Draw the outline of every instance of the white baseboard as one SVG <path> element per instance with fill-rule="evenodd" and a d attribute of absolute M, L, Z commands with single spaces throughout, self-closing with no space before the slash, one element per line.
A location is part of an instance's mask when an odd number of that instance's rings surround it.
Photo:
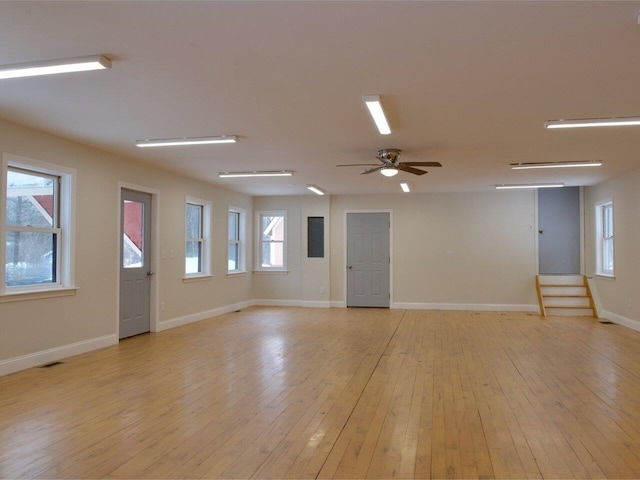
<path fill-rule="evenodd" d="M 640 321 L 622 316 L 609 311 L 600 311 L 600 319 L 605 319 L 610 321 L 624 326 L 637 331 L 640 331 Z"/>
<path fill-rule="evenodd" d="M 331 301 L 316 301 L 294 300 L 263 299 L 257 299 L 253 301 L 253 305 L 260 306 L 281 306 L 294 307 L 317 308 L 329 308 L 333 306 Z"/>
<path fill-rule="evenodd" d="M 538 313 L 540 308 L 536 305 L 516 304 L 469 304 L 447 303 L 421 303 L 399 302 L 394 302 L 390 305 L 392 309 L 405 309 L 410 310 L 414 309 L 429 310 L 445 310 L 468 311 L 474 311 L 527 312 L 533 312 Z"/>
<path fill-rule="evenodd" d="M 79 342 L 21 356 L 0 361 L 0 376 L 6 375 L 11 373 L 45 364 L 94 350 L 117 344 L 119 340 L 115 334 L 111 334 Z"/>
<path fill-rule="evenodd" d="M 346 302 L 341 300 L 339 301 L 331 301 L 330 304 L 331 308 L 346 308 Z"/>
<path fill-rule="evenodd" d="M 163 321 L 159 322 L 158 327 L 158 332 L 178 327 L 206 319 L 232 312 L 249 307 L 256 303 L 253 301 L 245 301 L 239 303 L 225 306 L 210 310 Z"/>

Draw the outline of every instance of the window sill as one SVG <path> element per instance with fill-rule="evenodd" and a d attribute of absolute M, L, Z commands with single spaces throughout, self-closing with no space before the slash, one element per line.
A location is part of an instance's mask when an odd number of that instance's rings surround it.
<path fill-rule="evenodd" d="M 288 270 L 254 270 L 253 273 L 256 274 L 278 274 L 285 275 L 290 273 L 290 271 Z"/>
<path fill-rule="evenodd" d="M 182 283 L 189 283 L 196 282 L 205 281 L 209 280 L 213 278 L 213 275 L 195 275 L 193 276 L 183 277 L 182 281 L 184 282 Z"/>
<path fill-rule="evenodd" d="M 64 287 L 62 288 L 43 290 L 30 290 L 15 292 L 6 292 L 0 295 L 0 303 L 5 303 L 40 299 L 47 298 L 54 298 L 68 296 L 74 296 L 79 288 L 73 287 L 68 288 Z"/>
<path fill-rule="evenodd" d="M 615 275 L 610 275 L 606 274 L 596 273 L 594 276 L 597 278 L 607 280 L 614 280 L 616 279 Z"/>
<path fill-rule="evenodd" d="M 249 272 L 245 271 L 228 271 L 227 274 L 228 277 L 238 276 L 242 276 L 247 274 Z"/>

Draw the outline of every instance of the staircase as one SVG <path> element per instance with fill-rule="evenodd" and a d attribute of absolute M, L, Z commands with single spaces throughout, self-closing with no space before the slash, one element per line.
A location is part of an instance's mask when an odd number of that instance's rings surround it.
<path fill-rule="evenodd" d="M 586 277 L 579 275 L 536 275 L 536 287 L 540 309 L 540 312 L 543 317 L 560 315 L 575 316 L 590 316 L 598 318 L 598 314 L 593 299 Z"/>

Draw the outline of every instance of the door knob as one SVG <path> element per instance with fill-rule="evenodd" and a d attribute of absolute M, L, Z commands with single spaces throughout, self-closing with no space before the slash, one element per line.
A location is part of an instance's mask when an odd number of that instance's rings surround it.
<path fill-rule="evenodd" d="M 543 234 L 543 230 L 541 228 L 539 231 L 539 234 Z"/>
<path fill-rule="evenodd" d="M 346 267 L 350 270 L 353 268 L 351 267 L 353 266 L 349 265 Z"/>
<path fill-rule="evenodd" d="M 151 276 L 155 274 L 156 273 L 152 271 L 148 271 L 147 274 L 147 276 Z"/>

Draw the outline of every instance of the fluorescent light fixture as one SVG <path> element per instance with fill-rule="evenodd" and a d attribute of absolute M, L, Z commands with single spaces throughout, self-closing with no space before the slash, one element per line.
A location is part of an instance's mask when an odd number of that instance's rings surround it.
<path fill-rule="evenodd" d="M 403 191 L 403 192 L 408 193 L 410 192 L 410 189 L 407 183 L 401 183 L 400 185 Z"/>
<path fill-rule="evenodd" d="M 504 184 L 495 186 L 496 189 L 528 189 L 549 188 L 557 188 L 564 187 L 564 183 L 547 183 L 545 184 Z"/>
<path fill-rule="evenodd" d="M 380 171 L 381 174 L 387 177 L 392 177 L 398 174 L 398 170 L 396 168 L 390 167 L 384 167 L 386 168 L 382 168 Z"/>
<path fill-rule="evenodd" d="M 78 72 L 103 69 L 111 68 L 111 61 L 102 55 L 88 56 L 51 60 L 24 63 L 0 66 L 0 79 L 5 79 L 34 76 L 74 72 Z"/>
<path fill-rule="evenodd" d="M 561 168 L 582 167 L 591 167 L 602 166 L 602 161 L 569 161 L 567 162 L 551 162 L 529 163 L 521 163 L 511 164 L 511 168 L 516 170 L 527 169 Z"/>
<path fill-rule="evenodd" d="M 276 171 L 256 171 L 234 172 L 219 172 L 219 178 L 230 178 L 253 177 L 275 177 L 292 176 L 294 172 L 285 170 L 280 170 Z"/>
<path fill-rule="evenodd" d="M 314 185 L 307 185 L 306 188 L 311 191 L 317 194 L 318 195 L 323 195 L 326 193 L 320 189 L 320 188 Z"/>
<path fill-rule="evenodd" d="M 391 131 L 383 110 L 379 95 L 366 95 L 362 97 L 362 98 L 370 113 L 380 133 L 380 134 L 387 135 L 391 133 Z"/>
<path fill-rule="evenodd" d="M 231 135 L 222 135 L 224 136 L 200 137 L 193 137 L 162 139 L 140 140 L 136 140 L 136 146 L 141 148 L 146 147 L 182 146 L 187 145 L 221 144 L 232 143 L 236 143 L 238 140 L 237 136 Z"/>
<path fill-rule="evenodd" d="M 640 125 L 640 117 L 621 117 L 617 118 L 606 118 L 584 119 L 574 119 L 564 120 L 566 119 L 547 121 L 544 123 L 544 127 L 548 129 L 577 128 L 598 127 L 621 126 L 635 126 Z"/>

